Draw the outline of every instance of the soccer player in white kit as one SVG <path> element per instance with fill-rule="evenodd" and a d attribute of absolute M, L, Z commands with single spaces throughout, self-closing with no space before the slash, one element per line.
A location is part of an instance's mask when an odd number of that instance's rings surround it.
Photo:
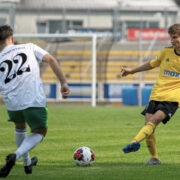
<path fill-rule="evenodd" d="M 9 115 L 9 121 L 15 122 L 15 138 L 16 144 L 18 148 L 14 153 L 10 154 L 6 157 L 6 163 L 0 170 L 0 177 L 7 177 L 10 171 L 15 164 L 18 159 L 22 157 L 24 166 L 25 174 L 32 174 L 32 166 L 36 165 L 38 160 L 37 157 L 30 158 L 29 151 L 42 141 L 46 134 L 47 130 L 47 118 L 46 97 L 43 90 L 42 83 L 40 76 L 39 64 L 43 61 L 48 63 L 59 80 L 61 85 L 61 92 L 63 97 L 67 98 L 70 91 L 65 78 L 61 69 L 55 58 L 47 52 L 36 45 L 31 43 L 26 44 L 14 45 L 13 31 L 11 27 L 7 25 L 2 25 L 4 26 L 0 26 L 0 90 Z M 26 134 L 26 124 L 28 124 L 31 129 L 31 133 L 28 137 Z"/>

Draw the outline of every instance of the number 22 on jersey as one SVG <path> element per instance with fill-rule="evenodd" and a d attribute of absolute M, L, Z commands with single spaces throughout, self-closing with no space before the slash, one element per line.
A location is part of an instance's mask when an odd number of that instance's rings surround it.
<path fill-rule="evenodd" d="M 4 60 L 4 61 L 0 63 L 0 72 L 5 72 L 5 68 L 7 68 L 7 73 L 6 77 L 4 81 L 5 84 L 9 83 L 9 82 L 18 76 L 21 75 L 26 72 L 30 72 L 30 68 L 29 65 L 25 67 L 24 66 L 25 62 L 26 64 L 27 58 L 26 54 L 22 53 L 20 53 L 15 56 L 14 56 L 12 60 Z M 19 63 L 20 64 L 17 70 L 12 73 L 13 69 L 13 65 L 14 66 Z"/>

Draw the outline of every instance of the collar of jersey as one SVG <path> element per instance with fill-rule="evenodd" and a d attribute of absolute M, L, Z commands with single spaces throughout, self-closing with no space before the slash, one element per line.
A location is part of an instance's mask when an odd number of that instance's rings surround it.
<path fill-rule="evenodd" d="M 14 45 L 8 45 L 3 48 L 5 49 L 2 49 L 1 53 L 5 50 Z"/>
<path fill-rule="evenodd" d="M 175 49 L 174 50 L 175 54 L 179 56 L 180 56 L 180 53 L 177 53 Z"/>

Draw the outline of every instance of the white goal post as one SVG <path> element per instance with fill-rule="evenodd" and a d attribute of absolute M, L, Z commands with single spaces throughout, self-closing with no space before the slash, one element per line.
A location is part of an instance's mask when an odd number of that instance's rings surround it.
<path fill-rule="evenodd" d="M 37 39 L 39 38 L 50 39 L 50 40 L 58 38 L 87 38 L 91 39 L 91 50 L 92 54 L 91 54 L 92 72 L 91 89 L 91 106 L 94 107 L 96 106 L 96 61 L 97 55 L 96 51 L 97 35 L 95 34 L 15 34 L 14 37 L 15 37 L 15 41 L 21 38 L 26 39 Z M 61 99 L 61 101 L 67 101 L 62 99 Z M 61 96 L 57 97 L 59 99 L 60 97 Z M 58 86 L 57 86 L 57 87 L 61 88 Z M 61 90 L 59 89 L 58 89 L 59 91 Z"/>

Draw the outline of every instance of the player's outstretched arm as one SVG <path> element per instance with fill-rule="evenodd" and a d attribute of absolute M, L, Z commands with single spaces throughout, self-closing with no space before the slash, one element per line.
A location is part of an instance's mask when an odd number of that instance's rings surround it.
<path fill-rule="evenodd" d="M 150 61 L 149 61 L 145 63 L 144 64 L 134 68 L 122 67 L 121 70 L 121 74 L 122 76 L 126 76 L 130 74 L 133 74 L 137 72 L 147 71 L 148 70 L 152 69 L 154 68 L 150 65 Z"/>
<path fill-rule="evenodd" d="M 70 91 L 65 78 L 62 70 L 55 58 L 51 55 L 50 54 L 46 54 L 43 58 L 44 61 L 48 63 L 49 63 L 50 66 L 54 73 L 55 73 L 61 84 L 61 91 L 63 98 L 67 98 L 70 92 Z"/>

